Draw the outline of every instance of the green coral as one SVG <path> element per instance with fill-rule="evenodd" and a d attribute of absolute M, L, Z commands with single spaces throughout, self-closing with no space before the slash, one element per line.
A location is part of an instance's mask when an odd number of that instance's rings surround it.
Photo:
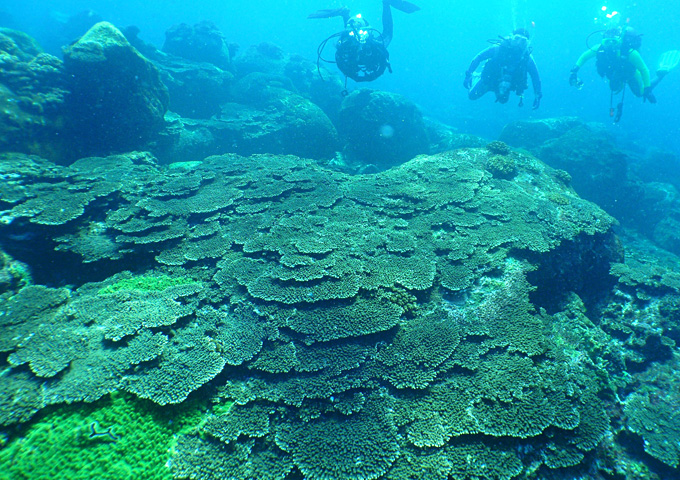
<path fill-rule="evenodd" d="M 98 293 L 100 295 L 109 295 L 124 290 L 130 290 L 151 292 L 152 291 L 159 292 L 171 287 L 195 283 L 192 279 L 184 277 L 172 277 L 165 275 L 160 275 L 156 276 L 139 276 L 128 278 L 124 278 L 116 282 L 101 289 Z"/>
<path fill-rule="evenodd" d="M 136 399 L 128 394 L 114 394 L 89 405 L 70 405 L 54 407 L 37 418 L 18 436 L 12 438 L 0 452 L 0 466 L 3 478 L 22 479 L 49 478 L 131 480 L 140 478 L 151 479 L 171 479 L 172 475 L 168 465 L 174 435 L 188 430 L 200 422 L 201 410 L 199 403 L 191 402 L 179 408 L 161 408 L 149 402 Z"/>
<path fill-rule="evenodd" d="M 301 365 L 297 357 L 297 349 L 293 343 L 286 343 L 267 348 L 262 350 L 256 359 L 249 364 L 249 367 L 255 369 L 272 373 L 286 373 Z"/>
<path fill-rule="evenodd" d="M 570 184 L 572 180 L 572 176 L 566 170 L 558 169 L 557 169 L 553 171 L 553 173 L 554 177 L 560 181 L 565 185 L 569 185 Z"/>
<path fill-rule="evenodd" d="M 565 195 L 558 193 L 553 192 L 547 195 L 548 200 L 549 200 L 557 205 L 569 205 L 571 202 L 569 198 Z"/>
<path fill-rule="evenodd" d="M 443 363 L 453 352 L 460 342 L 461 334 L 455 316 L 449 315 L 444 311 L 436 311 L 427 315 L 413 319 L 403 324 L 392 343 L 379 353 L 377 360 L 385 366 L 384 377 L 399 388 L 423 388 L 433 379 L 437 372 L 437 367 Z"/>
<path fill-rule="evenodd" d="M 299 333 L 307 335 L 312 340 L 326 341 L 369 334 L 388 330 L 398 324 L 403 312 L 402 308 L 393 302 L 379 298 L 365 298 L 361 297 L 350 303 L 327 303 L 322 306 L 310 307 L 301 307 L 291 310 L 284 308 L 278 308 L 274 315 L 274 320 L 277 325 L 288 327 Z"/>
<path fill-rule="evenodd" d="M 488 171 L 492 173 L 496 178 L 508 179 L 512 178 L 517 172 L 517 165 L 513 157 L 501 155 L 494 155 L 488 159 L 486 167 Z"/>
<path fill-rule="evenodd" d="M 499 141 L 492 141 L 486 145 L 486 149 L 493 154 L 500 155 L 507 155 L 511 153 L 511 149 L 505 142 Z"/>
<path fill-rule="evenodd" d="M 404 288 L 399 286 L 388 287 L 384 295 L 385 298 L 399 306 L 402 310 L 404 316 L 411 317 L 415 315 L 418 308 L 418 301 L 417 297 Z"/>

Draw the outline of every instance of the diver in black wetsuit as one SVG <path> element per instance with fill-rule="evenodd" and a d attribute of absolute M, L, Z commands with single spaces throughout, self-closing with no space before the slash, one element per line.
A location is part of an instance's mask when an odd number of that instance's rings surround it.
<path fill-rule="evenodd" d="M 392 39 L 393 33 L 393 23 L 391 9 L 393 7 L 406 13 L 410 13 L 420 10 L 417 6 L 405 0 L 383 0 L 383 12 L 382 16 L 383 32 L 370 28 L 368 23 L 360 14 L 350 17 L 349 8 L 345 8 L 320 10 L 309 15 L 308 18 L 329 18 L 341 16 L 344 22 L 345 30 L 329 37 L 319 45 L 317 67 L 321 60 L 331 63 L 336 63 L 343 74 L 357 82 L 366 82 L 375 80 L 383 74 L 386 69 L 391 72 L 387 48 Z M 336 37 L 338 38 L 336 45 L 335 62 L 323 59 L 322 54 L 327 42 Z"/>
<path fill-rule="evenodd" d="M 511 35 L 492 42 L 492 46 L 479 53 L 472 61 L 465 74 L 464 86 L 469 92 L 469 99 L 476 100 L 491 90 L 495 93 L 497 103 L 507 103 L 511 92 L 515 92 L 520 98 L 520 107 L 523 103 L 523 94 L 527 86 L 527 74 L 531 77 L 534 91 L 534 98 L 533 109 L 539 108 L 542 96 L 540 78 L 536 64 L 531 54 L 531 48 L 529 44 L 529 34 L 525 28 L 515 29 Z M 473 86 L 473 74 L 482 61 L 486 61 L 478 81 Z"/>

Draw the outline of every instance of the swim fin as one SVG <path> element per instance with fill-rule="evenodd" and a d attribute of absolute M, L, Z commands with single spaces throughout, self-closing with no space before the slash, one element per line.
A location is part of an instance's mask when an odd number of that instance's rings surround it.
<path fill-rule="evenodd" d="M 657 70 L 657 75 L 661 76 L 666 74 L 675 68 L 680 62 L 680 50 L 672 50 L 666 52 L 661 55 L 659 62 L 659 66 Z"/>
<path fill-rule="evenodd" d="M 420 7 L 412 3 L 405 0 L 386 0 L 387 3 L 392 7 L 405 13 L 412 13 L 420 10 Z"/>
<path fill-rule="evenodd" d="M 338 16 L 348 19 L 349 17 L 349 7 L 342 7 L 341 8 L 331 9 L 325 9 L 319 10 L 311 14 L 309 14 L 307 18 L 311 19 L 324 18 L 330 18 Z"/>

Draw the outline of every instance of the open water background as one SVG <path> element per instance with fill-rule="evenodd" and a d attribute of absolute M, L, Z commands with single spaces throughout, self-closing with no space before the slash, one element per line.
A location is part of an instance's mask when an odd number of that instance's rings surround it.
<path fill-rule="evenodd" d="M 424 112 L 458 128 L 462 132 L 495 138 L 504 124 L 514 119 L 551 117 L 567 115 L 580 116 L 583 120 L 604 122 L 621 137 L 634 143 L 643 150 L 654 147 L 680 152 L 680 69 L 664 79 L 655 92 L 659 102 L 655 105 L 644 104 L 628 92 L 623 117 L 619 125 L 612 125 L 609 116 L 609 88 L 596 72 L 594 61 L 584 67 L 579 74 L 586 83 L 581 92 L 568 86 L 569 70 L 586 47 L 586 36 L 602 27 L 602 7 L 619 12 L 622 18 L 644 35 L 641 52 L 653 73 L 662 52 L 680 47 L 680 12 L 674 2 L 657 0 L 619 2 L 586 0 L 555 1 L 525 0 L 486 0 L 475 2 L 452 0 L 416 0 L 422 10 L 409 15 L 394 10 L 395 37 L 390 47 L 393 72 L 368 85 L 349 84 L 350 89 L 365 86 L 404 94 L 420 105 Z M 141 29 L 140 38 L 159 47 L 163 44 L 165 31 L 174 24 L 183 22 L 191 24 L 204 20 L 214 21 L 229 41 L 240 44 L 242 48 L 261 42 L 273 42 L 289 52 L 314 60 L 317 46 L 323 39 L 341 29 L 341 19 L 307 20 L 307 14 L 318 9 L 348 5 L 353 13 L 362 13 L 375 28 L 381 28 L 381 0 L 260 0 L 256 1 L 178 0 L 113 1 L 101 0 L 5 0 L 0 8 L 10 16 L 3 15 L 0 22 L 32 34 L 49 53 L 59 54 L 55 19 L 62 19 L 89 8 L 118 27 L 136 25 Z M 531 30 L 535 58 L 542 76 L 544 97 L 541 110 L 531 112 L 531 87 L 527 92 L 526 107 L 519 109 L 514 98 L 506 105 L 495 104 L 491 93 L 475 103 L 468 100 L 462 87 L 463 73 L 473 56 L 488 45 L 487 40 L 509 32 L 520 25 Z M 592 36 L 591 44 L 598 44 L 598 34 Z M 332 45 L 327 52 L 332 59 Z"/>

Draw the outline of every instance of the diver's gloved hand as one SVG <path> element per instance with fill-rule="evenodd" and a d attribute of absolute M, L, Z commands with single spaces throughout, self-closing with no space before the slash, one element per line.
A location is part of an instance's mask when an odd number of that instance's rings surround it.
<path fill-rule="evenodd" d="M 657 101 L 652 91 L 652 87 L 647 87 L 644 89 L 643 96 L 643 102 L 648 101 L 653 104 L 657 103 Z"/>
<path fill-rule="evenodd" d="M 541 101 L 542 97 L 542 93 L 539 92 L 535 94 L 535 96 L 534 101 L 532 106 L 532 110 L 537 110 L 540 106 Z"/>
<path fill-rule="evenodd" d="M 583 85 L 583 83 L 578 77 L 578 73 L 579 67 L 574 67 L 571 71 L 569 79 L 569 82 L 570 86 L 575 87 L 580 89 Z"/>
<path fill-rule="evenodd" d="M 472 85 L 472 74 L 470 71 L 466 71 L 465 73 L 465 77 L 463 85 L 465 89 L 470 89 Z"/>

